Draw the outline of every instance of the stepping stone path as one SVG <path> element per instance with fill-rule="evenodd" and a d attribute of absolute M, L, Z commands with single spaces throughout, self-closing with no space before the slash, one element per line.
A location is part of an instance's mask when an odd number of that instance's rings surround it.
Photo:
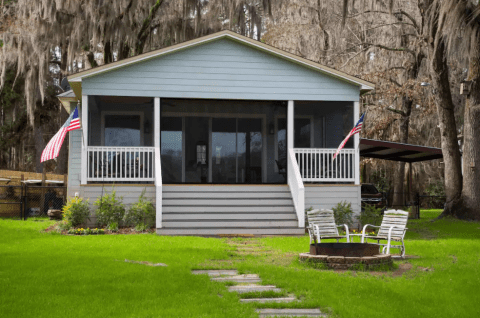
<path fill-rule="evenodd" d="M 229 286 L 228 289 L 231 292 L 236 292 L 240 294 L 250 292 L 262 292 L 267 291 L 282 292 L 282 290 L 273 285 L 258 285 L 262 281 L 257 274 L 246 274 L 240 275 L 237 270 L 193 270 L 192 274 L 205 274 L 209 275 L 212 281 L 234 282 L 239 284 L 233 286 Z M 270 309 L 258 309 L 256 310 L 260 317 L 325 317 L 327 316 L 318 309 Z M 251 302 L 262 303 L 283 303 L 295 301 L 297 300 L 293 294 L 286 297 L 270 298 L 246 298 L 239 300 L 243 303 Z"/>

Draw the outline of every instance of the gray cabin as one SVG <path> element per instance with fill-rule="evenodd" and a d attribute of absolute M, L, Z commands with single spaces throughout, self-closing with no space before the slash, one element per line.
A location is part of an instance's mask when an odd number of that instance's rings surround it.
<path fill-rule="evenodd" d="M 300 235 L 304 233 L 304 208 L 331 208 L 340 201 L 351 202 L 354 212 L 360 212 L 359 140 L 358 133 L 349 141 L 336 159 L 331 160 L 337 148 L 359 119 L 359 95 L 374 88 L 373 84 L 229 31 L 223 31 L 193 40 L 77 73 L 67 77 L 74 93 L 59 95 L 68 112 L 80 103 L 81 129 L 70 132 L 68 195 L 89 198 L 91 203 L 114 186 L 118 194 L 123 196 L 126 204 L 136 201 L 143 190 L 156 206 L 156 232 L 161 235 L 211 235 L 234 234 L 273 235 Z"/>

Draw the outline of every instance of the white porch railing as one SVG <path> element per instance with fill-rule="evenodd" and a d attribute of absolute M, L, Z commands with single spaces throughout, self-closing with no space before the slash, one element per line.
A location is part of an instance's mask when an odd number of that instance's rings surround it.
<path fill-rule="evenodd" d="M 103 147 L 89 146 L 87 149 L 87 181 L 155 181 L 155 158 L 154 147 Z"/>
<path fill-rule="evenodd" d="M 287 158 L 288 172 L 288 184 L 291 192 L 294 205 L 297 216 L 298 222 L 298 227 L 304 227 L 305 223 L 305 200 L 304 187 L 298 166 L 295 160 L 295 154 L 293 149 L 289 149 Z"/>
<path fill-rule="evenodd" d="M 355 182 L 355 149 L 342 149 L 333 162 L 333 156 L 337 149 L 319 148 L 293 148 L 301 177 L 303 181 L 312 182 Z"/>

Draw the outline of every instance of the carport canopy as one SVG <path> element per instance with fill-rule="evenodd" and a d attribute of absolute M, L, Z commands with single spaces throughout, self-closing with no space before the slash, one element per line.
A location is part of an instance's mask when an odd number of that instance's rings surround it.
<path fill-rule="evenodd" d="M 442 159 L 443 157 L 441 148 L 428 147 L 408 144 L 377 140 L 360 138 L 360 156 L 367 158 L 374 158 L 395 161 L 408 162 L 408 163 L 432 160 L 437 159 Z"/>

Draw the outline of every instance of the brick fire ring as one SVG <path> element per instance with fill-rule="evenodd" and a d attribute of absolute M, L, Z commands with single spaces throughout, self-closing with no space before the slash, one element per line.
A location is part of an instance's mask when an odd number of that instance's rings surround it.
<path fill-rule="evenodd" d="M 344 269 L 357 268 L 361 265 L 363 265 L 365 269 L 374 270 L 379 267 L 383 267 L 386 265 L 392 265 L 392 258 L 390 254 L 380 254 L 371 256 L 355 257 L 336 256 L 320 255 L 313 255 L 309 253 L 300 253 L 299 258 L 301 262 L 305 262 L 318 263 L 326 265 L 330 269 Z"/>

